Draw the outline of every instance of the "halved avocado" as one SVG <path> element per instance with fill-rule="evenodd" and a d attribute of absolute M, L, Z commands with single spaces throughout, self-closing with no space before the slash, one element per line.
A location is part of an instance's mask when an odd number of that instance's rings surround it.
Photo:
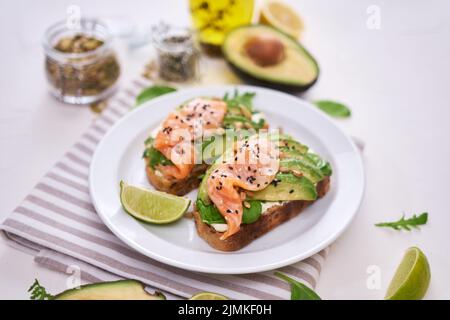
<path fill-rule="evenodd" d="M 165 296 L 161 293 L 157 291 L 153 294 L 148 293 L 144 288 L 144 284 L 135 280 L 118 280 L 120 281 L 104 282 L 84 285 L 77 289 L 69 289 L 57 295 L 52 299 L 57 300 L 165 300 Z"/>
<path fill-rule="evenodd" d="M 250 25 L 237 28 L 229 32 L 222 46 L 222 50 L 225 58 L 236 73 L 249 82 L 281 90 L 292 92 L 300 92 L 305 90 L 312 86 L 317 80 L 319 75 L 319 67 L 316 61 L 310 53 L 299 43 L 294 39 L 287 35 L 271 27 L 263 25 Z"/>
<path fill-rule="evenodd" d="M 278 173 L 275 180 L 268 186 L 262 190 L 252 193 L 251 199 L 255 200 L 276 201 L 312 200 L 316 200 L 317 196 L 316 188 L 312 182 L 305 177 L 298 177 L 290 173 Z"/>

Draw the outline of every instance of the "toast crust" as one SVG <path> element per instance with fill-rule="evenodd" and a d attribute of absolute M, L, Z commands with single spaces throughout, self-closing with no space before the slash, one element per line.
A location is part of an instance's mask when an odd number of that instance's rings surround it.
<path fill-rule="evenodd" d="M 224 240 L 220 240 L 222 233 L 216 231 L 202 220 L 199 212 L 195 209 L 193 214 L 195 221 L 197 231 L 200 237 L 204 239 L 209 245 L 218 250 L 223 251 L 235 251 L 242 248 L 284 222 L 296 216 L 305 208 L 316 201 L 290 201 L 284 204 L 272 207 L 254 223 L 241 225 L 240 230 L 235 234 Z M 330 187 L 330 178 L 327 177 L 317 184 L 318 198 L 322 198 L 328 191 Z"/>
<path fill-rule="evenodd" d="M 196 165 L 192 171 L 189 176 L 184 179 L 179 180 L 175 179 L 169 179 L 161 175 L 159 175 L 148 165 L 148 161 L 149 160 L 145 159 L 146 163 L 146 169 L 145 167 L 147 178 L 151 185 L 155 187 L 155 189 L 175 195 L 181 196 L 185 195 L 198 187 L 201 181 L 200 176 L 206 172 L 208 166 L 205 164 Z"/>

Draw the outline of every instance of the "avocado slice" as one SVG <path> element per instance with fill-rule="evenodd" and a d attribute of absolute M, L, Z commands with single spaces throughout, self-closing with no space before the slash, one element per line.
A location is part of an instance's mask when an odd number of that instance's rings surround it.
<path fill-rule="evenodd" d="M 166 300 L 165 296 L 161 293 L 156 291 L 153 295 L 144 290 L 144 284 L 135 280 L 118 280 L 120 281 L 104 282 L 84 285 L 77 289 L 69 289 L 57 295 L 52 299 L 57 300 Z"/>
<path fill-rule="evenodd" d="M 301 160 L 305 162 L 310 165 L 317 167 L 321 171 L 324 176 L 331 176 L 332 170 L 330 163 L 324 160 L 316 154 L 311 152 L 303 153 L 299 152 L 296 150 L 290 149 L 286 147 L 280 147 L 280 157 L 283 159 L 296 159 Z"/>
<path fill-rule="evenodd" d="M 302 174 L 307 178 L 314 184 L 324 179 L 324 175 L 320 169 L 314 165 L 312 165 L 306 161 L 299 159 L 284 159 L 280 161 L 280 171 L 292 171 L 292 172 L 296 171 Z"/>
<path fill-rule="evenodd" d="M 299 43 L 294 39 L 287 35 L 271 27 L 263 25 L 247 25 L 235 29 L 229 32 L 222 46 L 222 50 L 225 58 L 234 71 L 240 76 L 246 80 L 253 83 L 281 90 L 292 92 L 300 92 L 305 90 L 312 86 L 317 80 L 319 75 L 319 67 L 316 61 L 310 53 Z M 254 52 L 265 60 L 262 64 L 260 59 L 255 59 L 251 52 Z M 268 44 L 262 43 L 257 43 L 256 39 L 261 39 L 266 42 L 270 39 Z M 248 49 L 250 43 L 256 43 L 256 47 L 252 44 L 252 50 Z M 261 49 L 268 54 L 260 55 Z"/>
<path fill-rule="evenodd" d="M 211 165 L 207 170 L 200 184 L 198 192 L 197 199 L 198 199 L 202 200 L 204 204 L 209 205 L 207 204 L 211 204 L 211 200 L 209 198 L 207 188 L 207 182 L 208 178 L 215 169 L 216 169 L 217 165 Z"/>
<path fill-rule="evenodd" d="M 264 189 L 253 193 L 251 199 L 255 200 L 276 201 L 312 200 L 317 199 L 317 190 L 313 183 L 307 177 L 298 177 L 291 173 L 278 173 L 275 180 L 268 186 Z"/>
<path fill-rule="evenodd" d="M 293 138 L 282 138 L 279 143 L 280 149 L 280 151 L 285 151 L 283 152 L 289 151 L 303 154 L 307 152 L 308 152 L 308 146 L 304 145 L 297 141 L 292 139 Z"/>

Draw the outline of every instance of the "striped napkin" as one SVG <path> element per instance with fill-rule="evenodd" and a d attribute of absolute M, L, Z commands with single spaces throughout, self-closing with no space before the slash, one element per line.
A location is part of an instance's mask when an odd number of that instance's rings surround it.
<path fill-rule="evenodd" d="M 289 285 L 273 276 L 273 272 L 269 272 L 241 275 L 219 275 L 191 272 L 167 265 L 142 255 L 127 246 L 113 234 L 101 221 L 93 207 L 89 193 L 88 178 L 90 162 L 97 144 L 110 127 L 134 105 L 136 95 L 145 87 L 152 85 L 147 79 L 140 77 L 133 80 L 128 88 L 119 93 L 110 101 L 109 105 L 75 144 L 51 169 L 39 182 L 24 200 L 5 220 L 0 227 L 15 244 L 27 248 L 34 253 L 36 263 L 48 268 L 62 272 L 74 267 L 79 268 L 83 280 L 93 282 L 126 278 L 138 279 L 152 287 L 169 294 L 169 297 L 189 297 L 197 292 L 206 291 L 218 292 L 234 299 L 288 299 L 290 295 Z M 314 288 L 317 281 L 328 250 L 324 250 L 308 258 L 279 270 Z"/>

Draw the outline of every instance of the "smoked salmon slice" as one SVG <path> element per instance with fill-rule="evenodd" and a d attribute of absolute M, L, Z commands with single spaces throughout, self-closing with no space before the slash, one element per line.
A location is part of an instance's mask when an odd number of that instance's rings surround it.
<path fill-rule="evenodd" d="M 227 110 L 227 103 L 218 99 L 196 98 L 187 103 L 178 110 L 170 114 L 164 121 L 154 141 L 154 147 L 159 151 L 167 158 L 171 160 L 174 165 L 161 165 L 157 168 L 164 176 L 177 179 L 184 179 L 190 174 L 196 163 L 194 146 L 194 142 L 202 137 L 204 133 L 217 128 L 222 127 L 224 116 Z"/>
<path fill-rule="evenodd" d="M 243 198 L 240 189 L 251 191 L 257 191 L 265 188 L 272 182 L 279 169 L 278 142 L 259 135 L 254 136 L 236 143 L 234 149 L 234 158 L 229 161 L 224 161 L 216 167 L 208 178 L 207 185 L 208 196 L 225 219 L 228 227 L 226 232 L 219 239 L 224 240 L 239 231 L 242 220 L 243 208 Z"/>

